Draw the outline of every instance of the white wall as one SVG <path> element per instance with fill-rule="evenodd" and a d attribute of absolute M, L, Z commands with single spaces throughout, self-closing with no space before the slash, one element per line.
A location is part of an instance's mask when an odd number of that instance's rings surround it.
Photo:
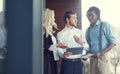
<path fill-rule="evenodd" d="M 0 25 L 3 24 L 4 20 L 4 1 L 6 0 L 2 1 L 4 0 L 0 0 Z"/>
<path fill-rule="evenodd" d="M 107 21 L 108 22 L 113 26 L 117 28 L 120 28 L 120 12 L 119 8 L 120 4 L 120 0 L 82 0 L 82 24 L 84 32 L 85 30 L 89 25 L 89 21 L 87 20 L 86 13 L 89 8 L 89 7 L 93 6 L 97 6 L 101 11 L 101 18 L 103 21 Z"/>
<path fill-rule="evenodd" d="M 0 0 L 0 12 L 3 11 L 3 0 Z"/>

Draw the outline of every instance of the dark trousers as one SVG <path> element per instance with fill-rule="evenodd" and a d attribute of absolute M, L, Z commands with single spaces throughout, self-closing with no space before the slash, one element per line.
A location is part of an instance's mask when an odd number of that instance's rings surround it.
<path fill-rule="evenodd" d="M 83 68 L 83 64 L 81 60 L 77 61 L 66 60 L 62 59 L 61 68 L 61 74 L 83 74 L 82 70 Z"/>

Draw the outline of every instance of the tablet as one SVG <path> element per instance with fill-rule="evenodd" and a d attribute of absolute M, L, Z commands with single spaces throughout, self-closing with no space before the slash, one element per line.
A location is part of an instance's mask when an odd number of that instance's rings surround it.
<path fill-rule="evenodd" d="M 73 48 L 68 48 L 67 47 L 66 52 L 72 52 L 72 55 L 82 54 L 83 52 L 83 47 L 75 47 Z"/>

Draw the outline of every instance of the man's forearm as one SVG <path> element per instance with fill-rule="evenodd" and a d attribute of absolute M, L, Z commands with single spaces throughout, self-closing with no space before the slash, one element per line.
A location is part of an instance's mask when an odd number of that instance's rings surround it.
<path fill-rule="evenodd" d="M 101 50 L 101 55 L 103 55 L 112 49 L 116 44 L 112 43 L 113 44 L 108 45 L 107 49 L 106 47 L 102 52 Z"/>

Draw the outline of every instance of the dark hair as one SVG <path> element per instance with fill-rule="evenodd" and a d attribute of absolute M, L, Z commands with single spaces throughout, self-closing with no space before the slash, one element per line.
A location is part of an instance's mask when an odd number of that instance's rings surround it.
<path fill-rule="evenodd" d="M 98 17 L 99 20 L 100 18 L 100 12 L 99 8 L 98 8 L 94 6 L 93 6 L 89 8 L 87 12 L 87 14 L 92 11 L 94 11 Z"/>
<path fill-rule="evenodd" d="M 65 11 L 64 18 L 63 16 L 65 23 L 67 23 L 66 18 L 70 19 L 71 16 L 69 15 L 76 14 L 76 12 L 74 11 L 67 11 L 66 13 Z"/>

